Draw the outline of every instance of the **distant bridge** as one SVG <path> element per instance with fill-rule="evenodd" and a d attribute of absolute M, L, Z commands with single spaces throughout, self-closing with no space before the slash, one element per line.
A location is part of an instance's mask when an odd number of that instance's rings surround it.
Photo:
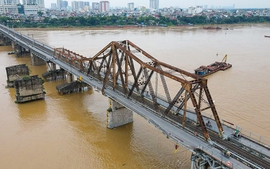
<path fill-rule="evenodd" d="M 63 48 L 53 48 L 19 33 L 3 25 L 0 25 L 0 31 L 2 38 L 11 40 L 13 44 L 20 48 L 15 52 L 29 51 L 33 57 L 37 57 L 45 61 L 59 66 L 71 74 L 82 78 L 82 81 L 101 91 L 103 95 L 120 104 L 126 108 L 142 116 L 165 134 L 165 135 L 192 152 L 192 164 L 191 168 L 201 168 L 205 167 L 220 168 L 269 168 L 270 164 L 270 152 L 268 147 L 243 135 L 240 139 L 231 136 L 235 129 L 222 124 L 219 117 L 207 85 L 207 80 L 201 77 L 160 61 L 156 59 L 145 51 L 128 40 L 120 41 L 112 41 L 93 57 L 89 58 L 85 57 L 74 52 Z M 215 119 L 209 119 L 201 114 L 205 111 L 210 111 Z M 194 107 L 194 110 L 187 110 L 188 106 Z M 207 125 L 209 120 L 211 126 Z"/>

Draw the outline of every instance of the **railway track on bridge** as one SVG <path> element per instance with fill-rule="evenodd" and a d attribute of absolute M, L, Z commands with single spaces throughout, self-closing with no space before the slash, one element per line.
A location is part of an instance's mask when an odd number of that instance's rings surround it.
<path fill-rule="evenodd" d="M 254 149 L 243 144 L 238 141 L 234 140 L 229 141 L 227 140 L 221 139 L 219 135 L 215 132 L 211 130 L 209 130 L 208 129 L 211 140 L 221 146 L 214 145 L 215 147 L 221 151 L 221 155 L 223 150 L 228 150 L 232 152 L 230 158 L 233 158 L 237 160 L 251 168 L 263 168 L 268 169 L 270 165 L 270 157 L 265 155 L 262 156 L 262 153 L 257 150 Z M 183 117 L 180 115 L 175 115 L 171 113 L 170 113 L 166 115 L 168 116 L 163 116 L 163 119 L 177 127 L 183 129 L 181 124 L 182 124 Z M 196 124 L 190 121 L 189 121 L 187 122 L 184 130 L 185 130 L 191 134 L 196 135 L 201 135 L 200 139 L 204 140 L 203 133 L 200 127 L 196 126 Z M 138 102 L 153 110 L 155 109 L 154 105 L 152 103 L 149 99 L 141 97 L 140 95 L 135 95 L 131 97 L 136 100 Z M 162 114 L 157 112 L 152 113 L 158 116 L 162 116 Z M 165 109 L 163 107 L 159 107 L 161 112 Z M 120 88 L 117 89 L 121 92 Z M 169 133 L 165 133 L 163 134 L 167 134 Z"/>
<path fill-rule="evenodd" d="M 260 152 L 256 150 L 251 148 L 247 149 L 243 148 L 246 147 L 246 146 L 239 142 L 225 140 L 220 138 L 220 136 L 216 133 L 210 130 L 209 132 L 211 140 L 215 142 L 224 147 L 224 149 L 223 148 L 222 148 L 218 146 L 214 146 L 218 149 L 222 151 L 221 152 L 225 149 L 229 150 L 232 153 L 230 157 L 235 159 L 243 163 L 249 167 L 253 168 L 257 168 L 256 165 L 260 166 L 262 168 L 268 169 L 270 165 L 270 157 L 263 155 L 265 156 L 260 156 Z M 169 121 L 175 125 L 181 126 L 179 125 L 182 121 L 182 117 L 178 115 L 168 114 Z M 190 122 L 188 122 L 187 124 L 186 122 L 186 127 L 190 130 L 198 133 L 199 134 L 203 135 L 203 133 L 201 129 L 195 125 Z M 245 159 L 250 162 L 254 164 L 253 166 L 246 162 L 241 159 Z M 176 123 L 178 122 L 179 124 Z"/>

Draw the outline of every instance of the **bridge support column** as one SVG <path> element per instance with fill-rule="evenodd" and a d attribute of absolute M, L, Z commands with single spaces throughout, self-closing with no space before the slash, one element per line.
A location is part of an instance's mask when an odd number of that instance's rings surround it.
<path fill-rule="evenodd" d="M 56 69 L 56 64 L 55 64 L 51 62 L 47 62 L 48 67 L 47 71 L 42 74 L 42 77 L 47 81 L 51 81 L 63 79 L 66 79 L 66 71 L 64 69 L 60 68 L 61 69 Z"/>
<path fill-rule="evenodd" d="M 44 65 L 47 63 L 45 61 L 35 55 L 31 52 L 30 51 L 31 61 L 32 65 L 35 66 Z"/>
<path fill-rule="evenodd" d="M 67 83 L 72 83 L 74 80 L 74 75 L 70 73 L 67 72 L 67 79 L 66 77 Z"/>
<path fill-rule="evenodd" d="M 54 71 L 56 70 L 56 64 L 54 63 L 50 63 L 51 65 L 51 70 Z"/>
<path fill-rule="evenodd" d="M 111 129 L 133 122 L 133 112 L 130 110 L 129 110 L 117 102 L 111 99 L 109 99 L 109 102 L 110 106 L 107 111 L 107 128 Z"/>
<path fill-rule="evenodd" d="M 0 46 L 4 46 L 11 45 L 11 40 L 3 35 L 2 33 L 0 36 Z"/>
<path fill-rule="evenodd" d="M 4 39 L 3 34 L 0 34 L 0 46 L 4 46 Z"/>
<path fill-rule="evenodd" d="M 14 49 L 16 44 L 13 40 L 11 43 L 12 48 Z"/>
<path fill-rule="evenodd" d="M 45 97 L 45 93 L 43 87 L 43 80 L 39 77 L 36 74 L 35 76 L 25 77 L 21 79 L 14 81 L 14 84 L 16 92 L 16 102 L 18 103 L 22 103 L 37 100 L 46 98 Z"/>
<path fill-rule="evenodd" d="M 24 77 L 28 77 L 29 75 L 29 70 L 27 65 L 23 64 L 19 65 L 18 65 L 7 67 L 6 66 L 7 82 L 7 87 L 14 87 L 14 81 L 17 79 Z"/>

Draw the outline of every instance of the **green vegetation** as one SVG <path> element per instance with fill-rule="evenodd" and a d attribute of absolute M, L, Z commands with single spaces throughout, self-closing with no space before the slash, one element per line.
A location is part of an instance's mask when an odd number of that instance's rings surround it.
<path fill-rule="evenodd" d="M 0 22 L 10 27 L 17 28 L 21 27 L 28 28 L 35 28 L 39 27 L 41 28 L 64 27 L 86 27 L 91 26 L 95 27 L 106 26 L 118 26 L 120 27 L 124 25 L 139 25 L 144 26 L 142 25 L 151 26 L 172 26 L 194 24 L 192 25 L 215 24 L 221 24 L 256 23 L 261 23 L 270 22 L 270 16 L 248 16 L 244 15 L 240 16 L 232 16 L 224 17 L 212 16 L 211 18 L 204 16 L 182 17 L 178 16 L 176 20 L 172 20 L 166 17 L 160 15 L 157 17 L 150 16 L 144 17 L 145 16 L 135 17 L 116 16 L 101 16 L 81 17 L 58 18 L 60 19 L 53 18 L 53 19 L 46 17 L 38 21 L 34 21 L 34 19 L 30 17 L 23 21 L 16 19 L 16 20 L 6 17 L 0 17 Z M 40 12 L 39 15 L 43 15 Z"/>

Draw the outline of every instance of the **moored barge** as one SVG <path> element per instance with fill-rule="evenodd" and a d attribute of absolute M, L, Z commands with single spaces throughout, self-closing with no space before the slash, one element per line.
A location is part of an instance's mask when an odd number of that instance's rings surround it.
<path fill-rule="evenodd" d="M 207 66 L 201 66 L 193 71 L 195 71 L 195 74 L 199 75 L 203 77 L 207 76 L 221 70 L 223 71 L 228 69 L 232 67 L 232 64 L 230 64 L 226 62 L 227 60 L 227 55 L 225 55 L 225 56 L 221 62 L 216 62 L 211 64 Z"/>

